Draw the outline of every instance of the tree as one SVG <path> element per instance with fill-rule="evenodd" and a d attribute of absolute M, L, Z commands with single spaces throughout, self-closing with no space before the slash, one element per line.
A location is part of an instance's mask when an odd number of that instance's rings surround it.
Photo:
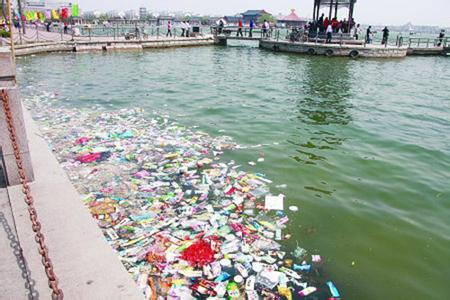
<path fill-rule="evenodd" d="M 202 16 L 200 20 L 202 26 L 203 25 L 208 25 L 209 23 L 209 16 Z"/>
<path fill-rule="evenodd" d="M 186 15 L 184 16 L 180 19 L 184 22 L 188 22 L 192 20 L 192 17 L 190 15 Z"/>
<path fill-rule="evenodd" d="M 277 19 L 275 17 L 268 13 L 265 13 L 259 17 L 258 22 L 260 24 L 262 24 L 264 21 L 265 20 L 273 24 L 275 24 L 277 23 Z"/>

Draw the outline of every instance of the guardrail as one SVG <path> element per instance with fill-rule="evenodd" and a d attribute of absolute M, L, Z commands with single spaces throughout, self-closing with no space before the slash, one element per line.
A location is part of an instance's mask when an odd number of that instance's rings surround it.
<path fill-rule="evenodd" d="M 408 45 L 409 48 L 427 48 L 438 47 L 442 47 L 446 48 L 450 45 L 449 43 L 450 39 L 448 38 L 409 38 Z"/>
<path fill-rule="evenodd" d="M 33 25 L 26 27 L 26 35 L 18 31 L 14 34 L 14 43 L 20 45 L 25 44 L 45 42 L 70 41 L 74 40 L 81 41 L 89 41 L 103 39 L 124 40 L 144 40 L 154 38 L 169 37 L 173 38 L 182 37 L 187 37 L 186 31 L 178 27 L 173 27 L 170 35 L 167 26 L 148 26 L 144 28 L 140 27 L 136 31 L 136 27 L 126 26 L 128 27 L 95 27 L 91 28 L 85 27 L 74 27 L 65 29 L 58 26 L 50 27 L 48 31 L 44 25 Z M 196 36 L 204 36 L 205 31 L 203 27 L 193 26 L 189 32 L 189 37 Z M 5 41 L 10 42 L 5 39 Z"/>

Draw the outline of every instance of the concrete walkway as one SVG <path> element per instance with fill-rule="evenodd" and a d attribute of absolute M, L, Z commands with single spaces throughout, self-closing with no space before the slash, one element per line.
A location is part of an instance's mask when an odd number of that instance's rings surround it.
<path fill-rule="evenodd" d="M 24 117 L 35 176 L 35 182 L 31 185 L 36 207 L 56 273 L 58 277 L 66 299 L 143 299 L 143 295 L 138 290 L 137 286 L 103 236 L 101 231 L 82 202 L 79 195 L 70 182 L 46 144 L 27 110 Z M 20 185 L 8 188 L 8 192 L 17 230 L 17 237 L 14 233 L 13 223 L 4 203 L 8 204 L 4 188 L 1 193 L 3 220 L 0 214 L 0 282 L 0 299 L 27 299 L 30 294 L 22 262 L 18 258 L 20 251 L 16 241 L 18 239 L 29 268 L 33 289 L 40 299 L 51 299 L 51 294 L 37 248 Z"/>
<path fill-rule="evenodd" d="M 13 300 L 18 299 L 27 299 L 37 298 L 38 294 L 34 289 L 32 277 L 27 266 L 27 264 L 22 254 L 22 249 L 18 240 L 15 224 L 12 215 L 11 207 L 9 201 L 8 193 L 6 188 L 0 188 L 0 272 L 1 276 L 0 285 L 0 299 L 9 299 Z"/>

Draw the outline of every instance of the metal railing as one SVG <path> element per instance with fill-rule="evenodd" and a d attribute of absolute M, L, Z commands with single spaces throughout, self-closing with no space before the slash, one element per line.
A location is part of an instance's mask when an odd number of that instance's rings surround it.
<path fill-rule="evenodd" d="M 443 47 L 445 48 L 449 46 L 449 38 L 409 38 L 408 41 L 408 47 L 411 48 L 426 48 Z"/>

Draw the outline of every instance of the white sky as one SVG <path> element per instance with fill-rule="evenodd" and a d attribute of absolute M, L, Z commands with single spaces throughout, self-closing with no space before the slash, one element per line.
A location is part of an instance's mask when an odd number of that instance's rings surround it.
<path fill-rule="evenodd" d="M 184 11 L 202 14 L 214 14 L 232 15 L 249 9 L 264 9 L 275 15 L 279 13 L 288 14 L 292 8 L 302 17 L 312 17 L 313 0 L 221 0 L 154 0 L 150 1 L 140 0 L 73 0 L 78 2 L 82 10 L 97 10 L 101 11 L 118 10 L 137 9 L 142 6 L 151 11 Z M 450 0 L 358 0 L 356 5 L 355 18 L 357 22 L 378 25 L 385 24 L 396 25 L 400 25 L 410 22 L 416 25 L 429 25 L 450 26 Z M 341 14 L 342 18 L 347 14 L 347 10 L 342 9 Z"/>

